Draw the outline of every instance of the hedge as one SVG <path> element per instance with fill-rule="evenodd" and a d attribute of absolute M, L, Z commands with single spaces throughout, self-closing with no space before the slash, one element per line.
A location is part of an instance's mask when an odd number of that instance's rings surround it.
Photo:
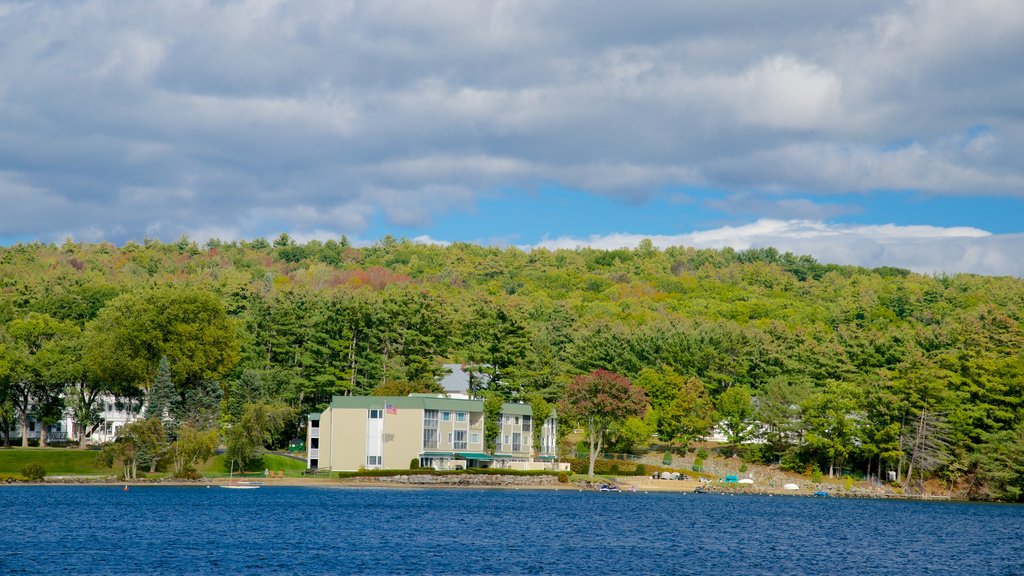
<path fill-rule="evenodd" d="M 336 472 L 339 479 L 363 477 L 385 477 L 405 475 L 428 475 L 437 476 L 460 475 L 497 475 L 520 476 L 558 476 L 558 471 L 531 470 L 527 471 L 495 468 L 474 468 L 458 470 L 446 470 L 440 471 L 426 468 L 418 469 L 395 469 L 348 471 Z"/>
<path fill-rule="evenodd" d="M 643 467 L 640 471 L 640 475 L 646 475 L 649 468 L 642 463 L 629 461 L 598 459 L 595 463 L 594 473 L 602 475 L 619 475 L 626 476 L 637 475 L 638 467 Z M 585 458 L 570 458 L 562 461 L 568 462 L 573 473 L 580 474 L 587 474 L 589 470 L 589 459 Z"/>

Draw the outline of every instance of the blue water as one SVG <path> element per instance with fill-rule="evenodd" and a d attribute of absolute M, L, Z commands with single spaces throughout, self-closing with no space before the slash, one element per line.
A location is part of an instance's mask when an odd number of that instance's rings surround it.
<path fill-rule="evenodd" d="M 126 493 L 117 487 L 43 486 L 0 488 L 0 574 L 395 574 L 399 573 L 660 574 L 742 575 L 769 574 L 838 574 L 902 576 L 921 574 L 1024 574 L 1024 506 L 748 496 L 540 491 L 402 490 L 265 487 L 256 491 L 197 487 L 134 487 Z"/>

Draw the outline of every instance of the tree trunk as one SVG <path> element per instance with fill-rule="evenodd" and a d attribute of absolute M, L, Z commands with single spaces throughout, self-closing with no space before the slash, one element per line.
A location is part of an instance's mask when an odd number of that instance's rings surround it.
<path fill-rule="evenodd" d="M 593 478 L 597 453 L 600 451 L 603 438 L 603 427 L 599 426 L 595 423 L 592 422 L 588 424 L 590 435 L 590 454 L 588 476 Z"/>
<path fill-rule="evenodd" d="M 357 340 L 355 330 L 353 334 L 349 357 L 351 374 L 350 387 L 348 394 L 354 394 L 356 385 L 356 350 Z"/>
<path fill-rule="evenodd" d="M 40 442 L 39 447 L 43 448 L 47 447 L 47 431 L 48 425 L 42 422 L 40 424 Z"/>
<path fill-rule="evenodd" d="M 85 425 L 79 424 L 80 429 L 79 432 L 79 449 L 86 449 L 87 445 L 87 430 Z"/>
<path fill-rule="evenodd" d="M 20 417 L 22 448 L 28 447 L 28 418 L 26 412 L 22 411 Z"/>

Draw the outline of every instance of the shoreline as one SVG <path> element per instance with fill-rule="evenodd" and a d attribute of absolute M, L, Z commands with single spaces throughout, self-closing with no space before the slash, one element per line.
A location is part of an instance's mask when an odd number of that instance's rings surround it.
<path fill-rule="evenodd" d="M 283 478 L 249 478 L 244 482 L 256 482 L 265 487 L 298 487 L 352 489 L 366 488 L 407 489 L 509 490 L 524 491 L 534 490 L 553 491 L 598 491 L 589 481 L 561 483 L 527 484 L 491 483 L 457 484 L 385 481 L 376 477 L 354 478 L 311 478 L 287 477 Z M 621 492 L 636 493 L 693 493 L 696 488 L 703 487 L 712 495 L 743 495 L 816 497 L 814 493 L 807 490 L 786 490 L 776 487 L 750 487 L 738 488 L 732 485 L 701 483 L 695 480 L 665 480 L 646 477 L 616 477 L 615 482 Z M 94 486 L 117 487 L 217 487 L 231 483 L 229 478 L 205 478 L 193 481 L 172 479 L 120 481 L 105 477 L 55 476 L 40 482 L 20 482 L 0 483 L 0 487 L 7 486 Z M 855 493 L 839 491 L 829 491 L 829 498 L 962 502 L 981 502 L 936 495 L 913 495 L 882 493 Z M 594 485 L 602 484 L 599 479 L 595 479 Z"/>

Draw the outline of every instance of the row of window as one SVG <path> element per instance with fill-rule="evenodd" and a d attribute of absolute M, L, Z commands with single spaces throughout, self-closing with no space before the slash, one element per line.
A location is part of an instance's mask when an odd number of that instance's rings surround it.
<path fill-rule="evenodd" d="M 437 410 L 428 409 L 424 411 L 424 424 L 428 427 L 437 427 L 438 419 L 440 413 L 441 420 L 447 422 L 452 420 L 453 412 L 448 411 L 440 412 Z M 467 421 L 467 412 L 454 412 L 455 421 L 461 423 Z"/>

